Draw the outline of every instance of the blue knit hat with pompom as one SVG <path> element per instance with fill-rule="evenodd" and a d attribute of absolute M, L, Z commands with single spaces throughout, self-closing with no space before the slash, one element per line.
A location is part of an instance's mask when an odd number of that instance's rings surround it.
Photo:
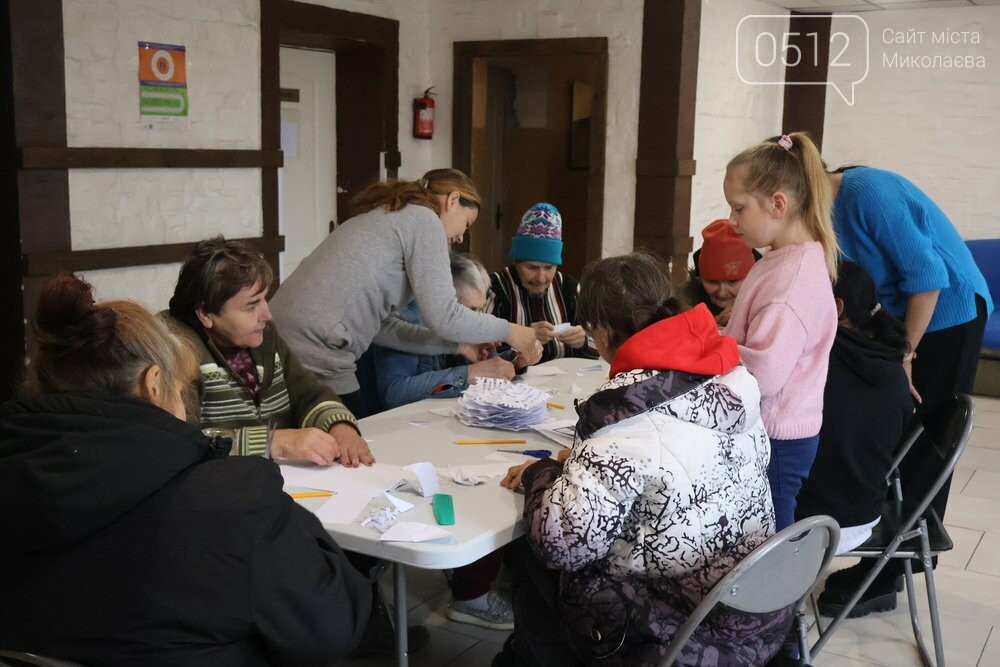
<path fill-rule="evenodd" d="M 511 243 L 510 258 L 514 261 L 531 261 L 557 265 L 562 265 L 562 250 L 563 244 L 561 236 L 562 222 L 560 213 L 551 203 L 539 202 L 530 207 L 523 216 Z"/>

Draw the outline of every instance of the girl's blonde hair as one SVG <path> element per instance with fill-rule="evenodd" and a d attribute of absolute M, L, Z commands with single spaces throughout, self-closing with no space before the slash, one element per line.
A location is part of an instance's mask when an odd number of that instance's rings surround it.
<path fill-rule="evenodd" d="M 481 205 L 481 197 L 476 187 L 469 177 L 459 170 L 450 168 L 430 170 L 418 181 L 395 180 L 379 181 L 368 186 L 351 199 L 351 215 L 357 215 L 382 207 L 388 212 L 396 211 L 409 204 L 424 206 L 440 214 L 440 206 L 437 195 L 446 196 L 453 192 L 459 192 L 459 201 L 462 206 L 479 209 Z"/>
<path fill-rule="evenodd" d="M 76 276 L 67 273 L 55 276 L 46 283 L 41 292 L 33 325 L 38 337 L 39 349 L 32 365 L 34 389 L 42 393 L 93 391 L 123 396 L 139 396 L 143 374 L 155 363 L 161 370 L 161 388 L 166 396 L 176 395 L 178 387 L 191 383 L 197 371 L 197 363 L 192 348 L 171 332 L 164 321 L 137 303 L 123 300 L 94 303 L 91 285 Z"/>
<path fill-rule="evenodd" d="M 780 190 L 792 195 L 791 212 L 799 214 L 808 231 L 823 246 L 828 272 L 832 280 L 836 281 L 839 251 L 839 247 L 833 226 L 831 213 L 833 197 L 832 187 L 818 149 L 805 132 L 794 132 L 773 138 L 746 149 L 732 159 L 727 166 L 727 172 L 745 164 L 748 168 L 743 186 L 750 192 L 766 198 Z"/>

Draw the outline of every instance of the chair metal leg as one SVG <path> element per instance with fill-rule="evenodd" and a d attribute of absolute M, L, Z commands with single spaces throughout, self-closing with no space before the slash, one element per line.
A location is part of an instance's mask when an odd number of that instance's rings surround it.
<path fill-rule="evenodd" d="M 923 666 L 926 667 L 933 667 L 933 663 L 927 650 L 923 638 L 919 620 L 919 612 L 917 607 L 915 589 L 913 577 L 912 564 L 909 558 L 903 561 L 904 570 L 905 588 L 907 596 L 908 611 L 917 649 Z"/>
<path fill-rule="evenodd" d="M 798 609 L 795 620 L 798 633 L 799 659 L 803 664 L 811 664 L 811 656 L 808 635 L 809 629 L 804 616 L 803 609 Z"/>
<path fill-rule="evenodd" d="M 922 557 L 932 630 L 932 634 L 935 650 L 936 663 L 937 667 L 944 667 L 945 663 L 943 644 L 938 608 L 933 566 L 929 543 L 929 539 L 925 520 L 921 519 L 920 525 L 923 530 L 921 537 Z"/>
<path fill-rule="evenodd" d="M 393 577 L 396 624 L 396 655 L 398 667 L 408 667 L 408 662 L 407 629 L 408 631 L 406 592 L 406 579 L 405 566 L 400 563 L 393 563 Z"/>
<path fill-rule="evenodd" d="M 822 635 L 824 632 L 821 622 L 821 618 L 815 593 L 814 591 L 809 594 L 810 602 L 814 616 L 815 624 L 818 635 Z"/>

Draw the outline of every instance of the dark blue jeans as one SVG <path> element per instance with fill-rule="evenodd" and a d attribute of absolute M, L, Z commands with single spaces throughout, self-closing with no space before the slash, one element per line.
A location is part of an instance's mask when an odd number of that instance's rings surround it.
<path fill-rule="evenodd" d="M 771 439 L 771 457 L 767 471 L 775 512 L 776 528 L 779 531 L 795 522 L 796 497 L 804 481 L 808 476 L 817 452 L 819 438 L 818 434 L 811 437 L 791 440 Z"/>

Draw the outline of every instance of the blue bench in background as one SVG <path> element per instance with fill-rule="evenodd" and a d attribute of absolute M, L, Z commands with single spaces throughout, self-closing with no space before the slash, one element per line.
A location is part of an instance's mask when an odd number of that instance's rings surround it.
<path fill-rule="evenodd" d="M 973 393 L 979 395 L 1000 396 L 1000 309 L 994 311 L 987 323 Z M 995 304 L 1000 300 L 1000 239 L 979 239 L 966 242 L 978 267 L 985 277 Z"/>

